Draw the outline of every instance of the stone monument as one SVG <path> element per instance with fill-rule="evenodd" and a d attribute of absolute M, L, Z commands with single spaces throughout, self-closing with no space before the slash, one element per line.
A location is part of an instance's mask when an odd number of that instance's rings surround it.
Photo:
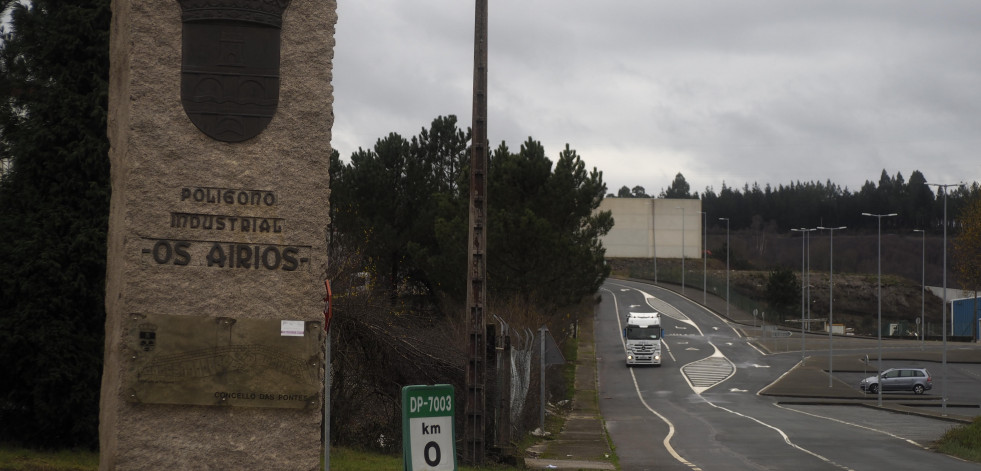
<path fill-rule="evenodd" d="M 108 132 L 110 143 L 112 194 L 108 241 L 105 360 L 101 398 L 100 433 L 101 470 L 196 469 L 312 470 L 320 467 L 324 361 L 324 310 L 328 208 L 328 172 L 333 99 L 331 82 L 336 6 L 335 0 L 113 0 Z"/>

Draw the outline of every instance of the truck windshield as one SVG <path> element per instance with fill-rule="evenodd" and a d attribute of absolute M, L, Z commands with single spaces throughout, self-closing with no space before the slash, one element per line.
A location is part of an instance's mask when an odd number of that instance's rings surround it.
<path fill-rule="evenodd" d="M 627 329 L 626 338 L 632 340 L 655 340 L 660 338 L 661 330 L 659 326 L 642 327 L 636 326 L 628 326 Z"/>

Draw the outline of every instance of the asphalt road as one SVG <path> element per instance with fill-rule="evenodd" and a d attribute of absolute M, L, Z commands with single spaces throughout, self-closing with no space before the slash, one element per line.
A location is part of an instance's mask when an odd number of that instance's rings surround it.
<path fill-rule="evenodd" d="M 671 291 L 636 282 L 609 280 L 602 288 L 603 298 L 595 319 L 595 337 L 601 411 L 623 470 L 879 470 L 917 469 L 978 470 L 981 466 L 931 451 L 927 447 L 953 425 L 950 421 L 851 405 L 815 405 L 757 394 L 799 364 L 804 356 L 808 365 L 826 362 L 828 344 L 819 335 L 806 339 L 812 346 L 802 356 L 798 336 L 782 340 L 783 347 L 762 344 L 745 335 L 745 330 Z M 620 325 L 627 311 L 662 311 L 667 351 L 662 367 L 625 367 Z M 948 403 L 978 403 L 981 386 L 981 365 L 948 364 L 945 384 Z M 864 373 L 860 368 L 875 370 L 878 348 L 867 340 L 836 340 L 835 353 L 853 357 L 871 354 L 872 365 L 842 359 L 834 377 L 855 385 Z M 937 401 L 940 364 L 925 362 L 934 376 L 935 390 L 918 399 Z M 892 353 L 917 346 L 890 343 L 886 348 Z M 907 365 L 908 360 L 888 360 Z"/>

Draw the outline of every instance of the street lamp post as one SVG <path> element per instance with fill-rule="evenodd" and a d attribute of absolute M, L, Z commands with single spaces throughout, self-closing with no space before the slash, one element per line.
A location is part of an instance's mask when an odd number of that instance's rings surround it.
<path fill-rule="evenodd" d="M 681 292 L 684 297 L 685 291 L 685 207 L 676 207 L 676 209 L 680 209 L 682 212 L 682 267 Z"/>
<path fill-rule="evenodd" d="M 881 280 L 881 219 L 884 217 L 892 217 L 897 216 L 897 213 L 883 214 L 862 213 L 863 216 L 876 217 L 878 221 L 878 281 L 877 283 L 878 297 L 878 367 L 877 380 L 878 406 L 882 407 L 882 389 L 881 385 L 882 363 L 882 333 L 881 310 L 881 289 L 882 285 Z"/>
<path fill-rule="evenodd" d="M 805 317 L 806 321 L 803 325 L 808 333 L 810 329 L 810 317 L 811 305 L 810 290 L 812 286 L 810 282 L 810 264 L 809 241 L 809 234 L 815 229 L 809 229 L 805 234 L 807 263 L 806 264 L 806 290 L 807 308 Z"/>
<path fill-rule="evenodd" d="M 946 409 L 947 397 L 946 392 L 947 364 L 947 261 L 946 253 L 947 251 L 947 188 L 951 186 L 963 186 L 963 183 L 953 184 L 939 184 L 925 183 L 929 186 L 935 186 L 943 191 L 944 198 L 943 239 L 943 303 L 942 316 L 943 344 L 942 367 L 941 385 L 942 401 L 942 415 L 946 415 Z"/>
<path fill-rule="evenodd" d="M 816 229 L 801 228 L 799 229 L 790 229 L 794 232 L 802 232 L 802 262 L 801 285 L 801 327 L 800 331 L 802 348 L 802 356 L 801 365 L 803 366 L 805 360 L 806 350 L 806 342 L 804 333 L 805 317 L 805 287 L 806 283 L 804 279 L 804 275 L 806 268 L 805 262 L 806 250 L 806 239 L 807 233 L 815 230 Z"/>
<path fill-rule="evenodd" d="M 914 233 L 918 232 L 921 233 L 921 313 L 920 326 L 921 350 L 925 348 L 925 333 L 926 329 L 925 320 L 925 230 L 917 229 L 913 229 Z"/>
<path fill-rule="evenodd" d="M 835 230 L 839 230 L 846 229 L 846 226 L 834 227 L 836 228 L 819 227 L 816 229 L 823 230 L 828 230 L 830 237 L 829 243 L 830 247 L 829 268 L 829 317 L 828 322 L 829 344 L 829 388 L 832 388 L 833 372 L 833 235 Z"/>
<path fill-rule="evenodd" d="M 703 305 L 707 305 L 707 212 L 701 211 L 700 212 L 703 216 L 703 248 L 702 252 L 703 264 Z"/>
<path fill-rule="evenodd" d="M 727 300 L 726 309 L 726 317 L 729 318 L 729 307 L 730 303 L 729 290 L 729 270 L 730 272 L 729 263 L 729 257 L 730 247 L 729 234 L 730 222 L 729 218 L 719 218 L 720 221 L 725 221 L 727 226 L 726 239 L 726 302 Z"/>
<path fill-rule="evenodd" d="M 654 275 L 654 284 L 657 285 L 658 281 L 657 256 L 656 243 L 657 245 L 656 217 L 656 201 L 652 199 L 652 239 Z"/>

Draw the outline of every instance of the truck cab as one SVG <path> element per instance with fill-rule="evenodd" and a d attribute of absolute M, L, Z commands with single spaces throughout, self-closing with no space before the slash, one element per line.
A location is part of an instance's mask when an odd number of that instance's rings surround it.
<path fill-rule="evenodd" d="M 630 312 L 627 316 L 626 325 L 623 331 L 625 342 L 626 366 L 642 364 L 655 365 L 659 366 L 661 362 L 661 347 L 663 332 L 661 325 L 660 313 L 654 312 Z"/>

